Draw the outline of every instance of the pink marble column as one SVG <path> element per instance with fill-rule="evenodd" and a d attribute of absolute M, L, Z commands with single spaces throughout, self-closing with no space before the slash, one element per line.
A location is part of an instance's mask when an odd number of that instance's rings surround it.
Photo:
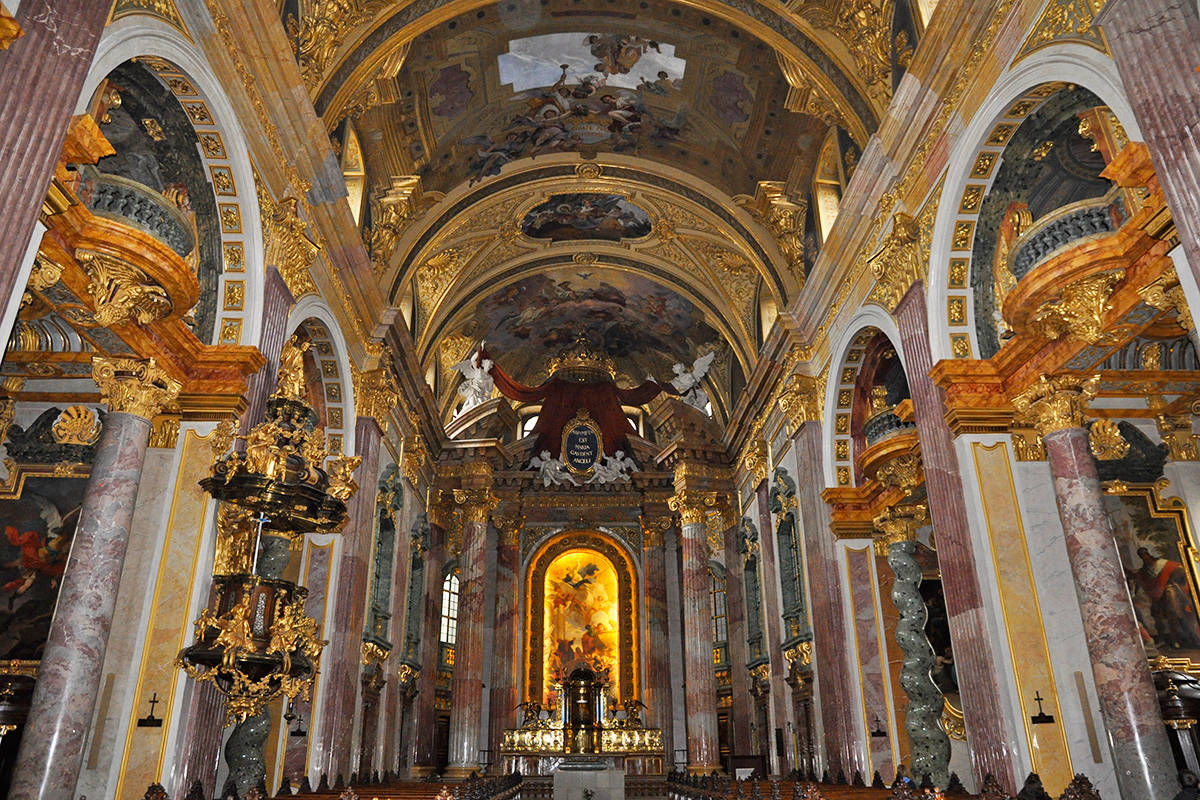
<path fill-rule="evenodd" d="M 6 306 L 12 292 L 23 290 L 14 284 L 58 160 L 73 113 L 112 3 L 108 0 L 24 0 L 15 17 L 23 32 L 6 50 L 0 50 L 0 238 L 0 262 L 6 266 L 0 273 L 0 307 Z"/>
<path fill-rule="evenodd" d="M 991 772 L 1006 790 L 1014 791 L 1017 784 L 1014 759 L 1015 751 L 1010 745 L 1015 736 L 1001 710 L 1006 707 L 997 673 L 1001 663 L 992 651 L 968 522 L 962 482 L 952 434 L 945 421 L 945 400 L 941 391 L 928 376 L 932 367 L 927 324 L 927 309 L 923 283 L 919 281 L 912 286 L 895 309 L 920 444 L 931 516 L 938 544 L 938 554 L 965 720 L 965 725 L 976 779 L 980 781 Z"/>
<path fill-rule="evenodd" d="M 1097 18 L 1106 36 L 1142 134 L 1153 159 L 1157 175 L 1174 218 L 1194 280 L 1200 282 L 1200 75 L 1195 69 L 1200 62 L 1195 47 L 1200 38 L 1200 20 L 1194 0 L 1109 0 Z"/>
<path fill-rule="evenodd" d="M 670 765 L 673 754 L 672 691 L 670 677 L 670 660 L 667 584 L 664 559 L 664 525 L 657 519 L 651 523 L 643 525 L 643 566 L 647 631 L 645 654 L 647 667 L 642 700 L 647 707 L 645 724 L 662 730 L 666 763 Z"/>
<path fill-rule="evenodd" d="M 485 584 L 487 578 L 487 542 L 489 505 L 480 498 L 473 498 L 464 506 L 463 541 L 460 563 L 460 596 L 454 670 L 451 691 L 448 776 L 464 777 L 480 769 L 479 754 L 482 729 L 483 651 Z M 475 490 L 489 494 L 491 490 Z"/>
<path fill-rule="evenodd" d="M 421 628 L 420 661 L 421 669 L 416 679 L 418 692 L 412 702 L 412 732 L 409 738 L 408 772 L 410 777 L 419 778 L 430 774 L 437 768 L 437 755 L 435 751 L 436 705 L 436 684 L 439 656 L 440 593 L 445 566 L 446 534 L 440 526 L 430 524 L 429 549 L 425 556 L 424 579 L 424 620 Z"/>
<path fill-rule="evenodd" d="M 520 701 L 518 681 L 521 669 L 518 624 L 519 587 L 517 577 L 519 566 L 519 543 L 520 524 L 506 520 L 500 526 L 495 563 L 496 586 L 492 667 L 490 682 L 490 727 L 488 747 L 492 752 L 493 771 L 497 771 L 503 766 L 500 751 L 504 730 L 518 726 L 516 706 Z"/>
<path fill-rule="evenodd" d="M 9 796 L 15 800 L 72 798 L 96 701 L 109 633 L 151 426 L 148 418 L 129 413 L 110 412 L 104 416 L 102 430 L 62 583 L 20 747 Z"/>
<path fill-rule="evenodd" d="M 802 471 L 796 476 L 801 531 L 803 535 L 809 586 L 814 642 L 814 670 L 818 693 L 821 726 L 827 765 L 832 776 L 842 769 L 850 776 L 855 770 L 866 771 L 859 755 L 867 749 L 864 737 L 854 724 L 849 678 L 851 665 L 844 634 L 844 610 L 834 537 L 832 533 L 829 507 L 820 495 L 824 482 L 820 426 L 814 422 L 807 422 L 796 433 L 797 460 Z"/>
<path fill-rule="evenodd" d="M 691 773 L 706 773 L 721 769 L 717 729 L 716 688 L 713 660 L 713 632 L 711 606 L 711 585 L 703 510 L 698 509 L 684 509 L 681 529 L 683 566 L 682 582 L 686 687 L 688 768 Z M 699 515 L 699 521 L 694 520 L 693 515 Z"/>
<path fill-rule="evenodd" d="M 347 524 L 342 534 L 342 546 L 337 585 L 333 590 L 332 619 L 335 623 L 324 628 L 330 642 L 323 654 L 321 668 L 328 676 L 324 708 L 318 708 L 320 731 L 316 758 L 319 770 L 331 776 L 350 773 L 355 715 L 358 711 L 357 697 L 361 667 L 361 646 L 367 602 L 367 589 L 375 531 L 376 497 L 375 486 L 379 471 L 379 456 L 382 433 L 378 422 L 372 417 L 358 417 L 355 434 L 355 451 L 363 460 L 355 475 L 360 488 L 349 501 Z"/>
<path fill-rule="evenodd" d="M 1122 795 L 1150 800 L 1169 800 L 1177 791 L 1174 763 L 1153 682 L 1131 605 L 1120 558 L 1114 540 L 1086 430 L 1081 427 L 1070 427 L 1043 434 L 1070 563 L 1083 615 L 1084 629 L 1099 701 Z"/>

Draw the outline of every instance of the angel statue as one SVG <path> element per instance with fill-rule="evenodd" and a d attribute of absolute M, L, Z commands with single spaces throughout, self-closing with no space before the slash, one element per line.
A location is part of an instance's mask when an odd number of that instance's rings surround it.
<path fill-rule="evenodd" d="M 614 455 L 605 457 L 595 465 L 592 477 L 588 479 L 587 483 L 598 483 L 603 484 L 616 481 L 629 481 L 632 472 L 637 470 L 635 462 L 624 454 L 624 450 L 618 450 Z"/>
<path fill-rule="evenodd" d="M 571 474 L 562 460 L 552 458 L 549 450 L 543 450 L 539 456 L 534 456 L 529 463 L 530 468 L 538 470 L 542 478 L 545 487 L 567 483 L 576 486 L 580 485 L 575 477 Z"/>
<path fill-rule="evenodd" d="M 301 400 L 306 397 L 306 387 L 303 358 L 305 352 L 311 347 L 308 341 L 300 342 L 294 334 L 284 345 L 280 354 L 277 388 L 273 396 L 297 400 Z"/>
<path fill-rule="evenodd" d="M 675 376 L 669 383 L 679 392 L 682 400 L 702 411 L 706 411 L 710 401 L 702 385 L 702 381 L 709 370 L 715 357 L 715 350 L 696 358 L 689 371 L 683 362 L 672 365 Z"/>
<path fill-rule="evenodd" d="M 489 400 L 493 394 L 494 381 L 490 373 L 494 361 L 482 357 L 483 343 L 481 342 L 479 348 L 466 359 L 452 368 L 461 374 L 463 381 L 458 389 L 458 393 L 464 400 L 458 412 L 461 414 Z"/>

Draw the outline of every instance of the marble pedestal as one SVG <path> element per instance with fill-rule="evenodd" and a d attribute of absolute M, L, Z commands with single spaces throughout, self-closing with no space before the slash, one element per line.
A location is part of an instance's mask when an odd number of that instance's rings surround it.
<path fill-rule="evenodd" d="M 587 800 L 624 800 L 624 772 L 614 766 L 611 759 L 593 756 L 568 756 L 559 765 L 553 775 L 553 800 L 585 800 L 585 791 L 589 791 L 593 794 Z"/>

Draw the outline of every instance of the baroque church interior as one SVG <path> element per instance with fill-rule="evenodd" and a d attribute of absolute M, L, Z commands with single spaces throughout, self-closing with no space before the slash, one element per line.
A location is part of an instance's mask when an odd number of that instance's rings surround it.
<path fill-rule="evenodd" d="M 426 800 L 724 800 L 951 797 L 1170 800 L 1200 767 L 1200 446 L 1200 341 L 1190 306 L 1200 302 L 1200 12 L 1191 0 L 1 0 L 0 8 L 0 324 L 7 341 L 0 378 L 0 788 L 19 800 L 309 797 Z"/>

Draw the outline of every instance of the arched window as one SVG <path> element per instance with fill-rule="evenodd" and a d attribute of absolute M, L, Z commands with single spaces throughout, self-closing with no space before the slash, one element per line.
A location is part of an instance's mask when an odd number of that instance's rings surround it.
<path fill-rule="evenodd" d="M 356 225 L 361 223 L 366 177 L 361 148 L 358 137 L 352 126 L 348 122 L 345 131 L 345 139 L 342 150 L 341 166 L 347 189 L 347 201 Z"/>
<path fill-rule="evenodd" d="M 815 176 L 813 182 L 813 195 L 818 231 L 821 243 L 825 241 L 839 212 L 844 183 L 836 128 L 832 128 L 829 132 L 817 163 Z"/>
<path fill-rule="evenodd" d="M 533 430 L 537 423 L 539 418 L 539 414 L 533 414 L 522 420 L 521 433 L 522 437 L 528 436 L 532 434 Z"/>
<path fill-rule="evenodd" d="M 726 580 L 712 573 L 711 578 L 711 597 L 714 634 L 714 664 L 720 665 L 727 662 L 728 634 L 728 628 L 726 598 Z"/>
<path fill-rule="evenodd" d="M 446 576 L 443 582 L 442 593 L 440 634 L 439 638 L 442 643 L 449 645 L 456 645 L 459 597 L 459 578 L 457 572 L 451 571 Z"/>

